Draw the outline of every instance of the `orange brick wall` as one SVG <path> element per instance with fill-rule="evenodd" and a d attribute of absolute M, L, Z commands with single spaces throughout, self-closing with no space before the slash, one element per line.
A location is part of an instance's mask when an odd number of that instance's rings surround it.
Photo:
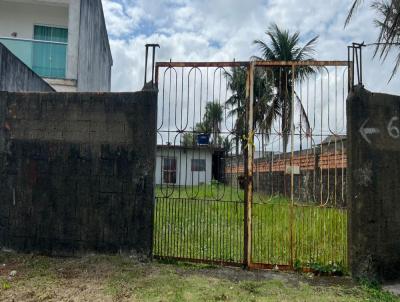
<path fill-rule="evenodd" d="M 255 172 L 281 172 L 286 171 L 286 166 L 300 166 L 300 170 L 312 170 L 316 168 L 316 158 L 317 160 L 317 168 L 324 169 L 341 169 L 347 167 L 347 154 L 344 152 L 327 152 L 320 155 L 308 154 L 304 154 L 299 156 L 295 156 L 291 163 L 290 157 L 286 158 L 275 159 L 271 162 L 270 160 L 260 160 L 255 162 L 253 168 Z M 239 164 L 233 163 L 231 166 L 229 165 L 226 166 L 225 173 L 232 174 L 237 174 L 244 173 L 244 168 L 243 163 Z"/>

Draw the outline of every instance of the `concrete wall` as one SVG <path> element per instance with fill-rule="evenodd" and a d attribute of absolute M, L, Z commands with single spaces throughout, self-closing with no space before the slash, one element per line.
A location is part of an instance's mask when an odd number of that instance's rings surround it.
<path fill-rule="evenodd" d="M 156 131 L 156 92 L 150 91 L 136 93 L 114 94 L 38 93 L 34 94 L 16 93 L 0 93 L 0 246 L 21 251 L 38 251 L 53 254 L 69 255 L 89 251 L 112 252 L 135 250 L 150 255 L 152 246 L 154 189 L 154 174 Z"/>
<path fill-rule="evenodd" d="M 350 266 L 353 277 L 358 277 L 376 280 L 390 280 L 400 278 L 400 162 L 400 96 L 371 93 L 361 87 L 357 87 L 347 100 L 348 158 L 348 201 L 350 213 L 349 218 L 349 254 Z"/>
<path fill-rule="evenodd" d="M 53 88 L 49 85 L 40 77 L 36 74 L 21 61 L 15 56 L 5 47 L 0 43 L 0 91 L 18 92 L 29 91 L 44 92 L 48 92 L 53 91 Z"/>
<path fill-rule="evenodd" d="M 164 157 L 175 158 L 177 163 L 176 172 L 176 185 L 185 186 L 199 185 L 200 183 L 204 183 L 208 184 L 211 183 L 212 177 L 212 149 L 198 149 L 168 148 L 163 147 L 163 148 L 157 150 L 156 175 L 156 185 L 164 184 L 163 176 L 162 163 L 162 158 Z M 206 171 L 191 171 L 191 163 L 192 159 L 206 159 Z"/>
<path fill-rule="evenodd" d="M 294 175 L 294 196 L 297 202 L 310 202 L 326 204 L 332 206 L 343 207 L 347 207 L 346 190 L 346 169 L 318 169 L 314 170 L 302 170 L 299 175 Z M 254 172 L 253 179 L 254 192 L 262 193 L 264 195 L 271 196 L 278 195 L 290 198 L 291 194 L 291 175 L 283 172 L 275 171 L 273 172 Z M 238 174 L 234 173 L 227 173 L 225 176 L 226 183 L 233 186 L 239 186 L 238 178 Z"/>
<path fill-rule="evenodd" d="M 111 75 L 112 59 L 103 12 L 101 0 L 92 0 L 90 1 L 81 1 L 80 14 L 80 28 L 79 51 L 78 74 L 78 91 L 110 91 L 111 85 Z"/>
<path fill-rule="evenodd" d="M 346 207 L 346 169 L 318 169 L 314 170 L 302 170 L 299 175 L 294 175 L 294 187 L 293 185 L 295 199 L 302 202 L 308 202 L 325 203 L 342 207 Z M 268 172 L 264 173 L 255 173 L 253 178 L 254 190 L 269 195 L 281 195 L 290 198 L 291 194 L 291 176 L 282 172 Z"/>

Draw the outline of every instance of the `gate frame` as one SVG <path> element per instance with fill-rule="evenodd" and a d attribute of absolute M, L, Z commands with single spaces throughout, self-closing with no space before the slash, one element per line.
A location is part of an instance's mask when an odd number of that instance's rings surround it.
<path fill-rule="evenodd" d="M 245 187 L 244 198 L 244 255 L 243 264 L 248 270 L 257 269 L 271 269 L 275 267 L 270 264 L 252 262 L 252 218 L 253 196 L 254 152 L 254 143 L 255 130 L 253 126 L 254 83 L 254 73 L 257 67 L 286 67 L 291 68 L 292 74 L 292 86 L 295 82 L 295 69 L 302 66 L 317 67 L 347 67 L 348 81 L 348 91 L 352 89 L 353 77 L 354 63 L 350 58 L 346 61 L 334 60 L 329 60 L 319 61 L 315 60 L 299 61 L 239 61 L 225 62 L 221 61 L 209 62 L 172 62 L 156 62 L 155 67 L 155 72 L 154 83 L 158 90 L 159 78 L 159 68 L 185 67 L 200 68 L 213 67 L 217 68 L 234 67 L 247 67 L 246 88 L 246 95 L 247 145 L 244 149 L 244 178 L 246 183 Z M 279 269 L 284 270 L 293 270 L 294 266 L 293 228 L 294 216 L 293 218 L 294 193 L 294 172 L 291 168 L 291 183 L 290 187 L 291 193 L 290 222 L 290 261 L 289 265 L 279 265 Z M 291 126 L 290 131 L 291 149 L 290 164 L 293 165 L 294 149 L 294 135 L 295 130 L 293 121 L 294 117 L 294 102 L 292 102 L 291 115 Z M 188 259 L 180 259 L 200 263 L 207 263 L 227 265 L 233 265 L 235 264 L 222 261 L 215 261 Z M 295 93 L 294 88 L 292 91 L 292 98 L 294 101 Z"/>

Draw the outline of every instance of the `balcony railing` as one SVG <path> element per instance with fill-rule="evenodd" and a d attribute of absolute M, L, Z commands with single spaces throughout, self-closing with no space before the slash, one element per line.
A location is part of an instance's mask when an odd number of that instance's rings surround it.
<path fill-rule="evenodd" d="M 16 56 L 35 72 L 42 77 L 55 78 L 65 78 L 66 70 L 67 43 L 44 41 L 23 39 L 7 38 L 0 37 L 0 42 L 12 52 Z"/>

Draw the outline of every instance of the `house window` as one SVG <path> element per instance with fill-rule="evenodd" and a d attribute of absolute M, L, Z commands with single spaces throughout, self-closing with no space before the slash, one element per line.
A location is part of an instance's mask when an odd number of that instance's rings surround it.
<path fill-rule="evenodd" d="M 47 26 L 39 25 L 35 25 L 34 28 L 34 39 L 37 40 L 56 42 L 60 42 L 67 43 L 68 39 L 68 30 L 67 28 L 63 28 Z"/>
<path fill-rule="evenodd" d="M 176 158 L 163 158 L 163 182 L 166 183 L 170 183 L 175 184 L 176 182 Z"/>
<path fill-rule="evenodd" d="M 206 160 L 204 159 L 192 159 L 191 162 L 191 171 L 205 171 L 206 169 Z"/>
<path fill-rule="evenodd" d="M 68 29 L 62 28 L 38 25 L 34 25 L 34 40 L 56 42 L 58 43 L 35 42 L 33 49 L 33 60 L 32 69 L 40 75 L 44 77 L 57 78 L 65 78 L 66 68 L 66 58 L 68 35 Z"/>

